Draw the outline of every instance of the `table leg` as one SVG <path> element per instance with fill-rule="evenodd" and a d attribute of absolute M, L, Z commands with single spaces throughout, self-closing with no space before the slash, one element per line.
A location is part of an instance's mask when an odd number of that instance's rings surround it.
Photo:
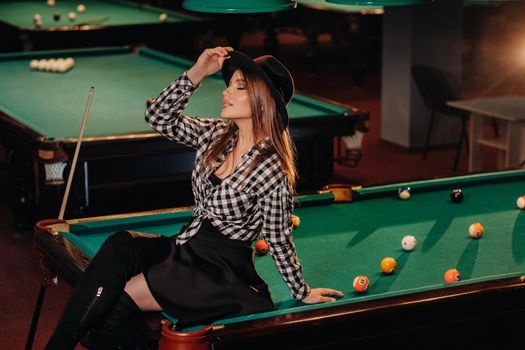
<path fill-rule="evenodd" d="M 507 137 L 506 141 L 507 143 L 507 150 L 505 160 L 505 167 L 509 168 L 510 167 L 518 166 L 522 160 L 521 158 L 522 138 L 522 128 L 520 124 L 508 122 L 507 125 Z"/>
<path fill-rule="evenodd" d="M 483 134 L 483 116 L 479 114 L 475 113 L 471 113 L 470 124 L 470 135 L 469 144 L 470 148 L 468 168 L 469 172 L 481 170 L 481 147 L 478 141 L 480 140 Z"/>
<path fill-rule="evenodd" d="M 19 38 L 21 45 L 22 51 L 25 52 L 29 52 L 33 50 L 33 43 L 31 39 L 27 33 L 22 33 Z"/>
<path fill-rule="evenodd" d="M 34 337 L 37 327 L 44 298 L 46 290 L 46 287 L 44 283 L 42 283 L 38 296 L 31 323 L 31 324 L 27 339 L 26 341 L 25 350 L 31 350 L 33 345 Z"/>

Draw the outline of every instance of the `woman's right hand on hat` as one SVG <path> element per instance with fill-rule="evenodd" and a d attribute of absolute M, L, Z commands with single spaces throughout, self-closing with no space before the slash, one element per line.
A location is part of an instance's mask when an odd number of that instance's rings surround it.
<path fill-rule="evenodd" d="M 219 46 L 219 47 L 205 49 L 201 54 L 194 65 L 187 71 L 187 75 L 191 82 L 195 85 L 199 84 L 204 78 L 210 75 L 214 74 L 222 69 L 222 66 L 225 60 L 229 58 L 229 52 L 234 50 L 232 47 L 223 47 Z"/>

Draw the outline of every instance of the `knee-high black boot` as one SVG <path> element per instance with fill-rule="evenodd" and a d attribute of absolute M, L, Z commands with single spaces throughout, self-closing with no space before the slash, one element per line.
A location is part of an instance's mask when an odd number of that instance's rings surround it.
<path fill-rule="evenodd" d="M 133 329 L 132 321 L 134 316 L 141 311 L 130 296 L 124 290 L 114 308 L 102 324 L 95 330 L 91 331 L 81 340 L 81 344 L 88 349 L 99 350 L 136 350 L 136 341 Z"/>
<path fill-rule="evenodd" d="M 127 281 L 137 273 L 139 264 L 133 244 L 133 239 L 128 232 L 122 231 L 111 236 L 107 239 L 82 276 L 75 289 L 54 332 L 45 349 L 50 350 L 64 350 L 73 349 L 89 330 L 105 319 L 114 307 L 122 292 Z"/>

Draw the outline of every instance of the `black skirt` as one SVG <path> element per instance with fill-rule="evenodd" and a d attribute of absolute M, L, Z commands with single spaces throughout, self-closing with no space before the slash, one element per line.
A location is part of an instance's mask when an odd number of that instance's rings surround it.
<path fill-rule="evenodd" d="M 249 242 L 229 239 L 222 235 L 209 221 L 204 220 L 197 234 L 183 245 L 175 245 L 175 237 L 171 241 L 171 254 L 162 262 L 148 268 L 145 273 L 146 280 L 153 295 L 163 310 L 178 319 L 177 327 L 186 327 L 199 324 L 207 324 L 219 319 L 273 310 L 274 306 L 267 286 L 257 273 L 254 266 L 254 253 Z"/>

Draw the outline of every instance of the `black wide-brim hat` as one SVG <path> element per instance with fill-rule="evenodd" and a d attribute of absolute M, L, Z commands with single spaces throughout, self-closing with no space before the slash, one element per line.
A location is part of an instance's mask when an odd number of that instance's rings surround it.
<path fill-rule="evenodd" d="M 292 76 L 286 67 L 274 57 L 270 55 L 261 56 L 253 59 L 243 53 L 236 51 L 229 52 L 230 58 L 224 61 L 222 71 L 223 78 L 227 85 L 228 85 L 232 76 L 237 69 L 246 70 L 252 72 L 261 77 L 268 87 L 274 98 L 279 116 L 281 117 L 284 127 L 288 127 L 288 115 L 286 106 L 292 98 L 295 90 Z"/>

